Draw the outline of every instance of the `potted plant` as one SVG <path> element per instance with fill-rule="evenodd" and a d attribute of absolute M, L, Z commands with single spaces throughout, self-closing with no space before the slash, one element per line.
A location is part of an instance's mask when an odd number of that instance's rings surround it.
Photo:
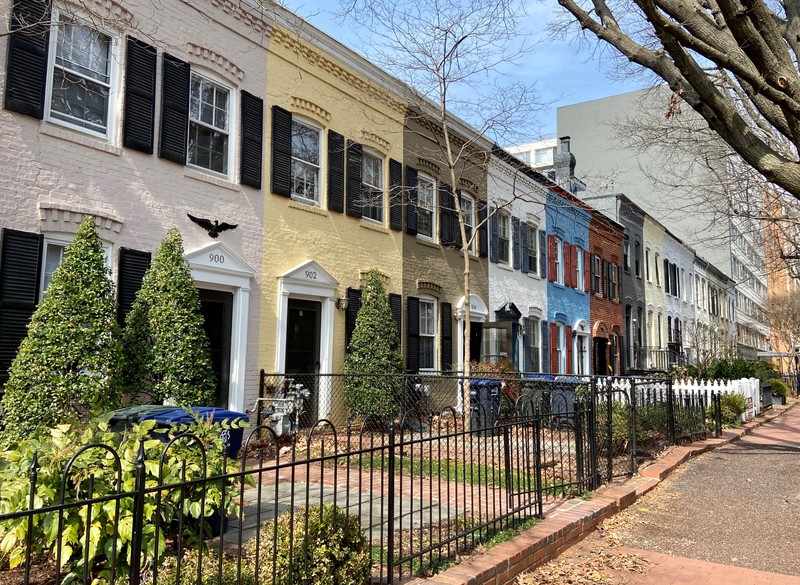
<path fill-rule="evenodd" d="M 786 383 L 778 379 L 774 379 L 770 381 L 772 393 L 772 405 L 786 405 L 786 398 L 789 393 L 789 389 Z"/>

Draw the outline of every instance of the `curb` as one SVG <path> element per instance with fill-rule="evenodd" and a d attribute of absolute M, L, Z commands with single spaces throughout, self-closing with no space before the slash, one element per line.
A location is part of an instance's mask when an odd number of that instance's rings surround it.
<path fill-rule="evenodd" d="M 512 539 L 429 578 L 412 580 L 413 585 L 507 585 L 513 583 L 520 574 L 533 569 L 555 558 L 590 534 L 600 522 L 633 504 L 640 497 L 654 488 L 680 465 L 695 456 L 734 442 L 763 425 L 783 415 L 797 406 L 800 401 L 795 402 L 747 422 L 741 428 L 723 431 L 722 437 L 696 442 L 690 445 L 674 447 L 656 462 L 641 469 L 640 475 L 606 485 L 593 492 L 591 500 L 572 499 L 558 502 L 556 506 L 546 513 L 543 521 Z"/>

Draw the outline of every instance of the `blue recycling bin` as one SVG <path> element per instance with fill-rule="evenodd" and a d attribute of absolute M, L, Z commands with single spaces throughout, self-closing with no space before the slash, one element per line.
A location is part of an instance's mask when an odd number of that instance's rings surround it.
<path fill-rule="evenodd" d="M 226 421 L 249 421 L 248 414 L 215 407 L 192 407 L 191 412 L 183 408 L 172 407 L 168 410 L 150 413 L 143 416 L 138 420 L 155 420 L 158 428 L 166 428 L 181 424 L 189 424 L 195 421 L 196 416 L 214 423 L 220 423 Z M 243 428 L 231 428 L 222 432 L 228 434 L 228 441 L 227 456 L 236 459 L 241 448 L 243 437 Z"/>

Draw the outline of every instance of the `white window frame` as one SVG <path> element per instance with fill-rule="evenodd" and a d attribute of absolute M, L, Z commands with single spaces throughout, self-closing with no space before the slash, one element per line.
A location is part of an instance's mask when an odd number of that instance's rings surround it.
<path fill-rule="evenodd" d="M 362 153 L 362 219 L 375 222 L 383 225 L 385 218 L 385 195 L 386 191 L 385 186 L 385 157 L 376 152 L 371 151 L 364 149 Z M 380 183 L 378 184 L 368 183 L 366 179 L 367 171 L 367 164 L 377 162 L 376 170 L 379 170 L 380 176 L 374 183 Z M 379 198 L 381 204 L 375 205 L 378 201 Z"/>
<path fill-rule="evenodd" d="M 498 263 L 511 265 L 512 261 L 511 230 L 511 216 L 506 212 L 498 210 L 497 215 L 498 254 Z M 505 248 L 505 259 L 502 252 Z"/>
<path fill-rule="evenodd" d="M 584 252 L 580 247 L 576 247 L 577 256 L 576 267 L 576 271 L 577 285 L 576 289 L 583 292 L 584 290 L 585 279 L 584 278 L 584 265 L 583 267 Z"/>
<path fill-rule="evenodd" d="M 437 362 L 438 358 L 438 338 L 437 334 L 438 314 L 438 310 L 437 301 L 432 298 L 419 298 L 419 321 L 420 355 L 420 371 L 436 371 L 438 366 Z M 423 338 L 430 341 L 432 356 L 430 367 L 423 367 Z M 423 305 L 431 306 L 430 319 L 429 323 L 427 317 L 427 312 L 425 312 L 425 319 L 424 321 Z M 423 324 L 431 326 L 423 329 Z"/>
<path fill-rule="evenodd" d="M 49 44 L 45 96 L 45 104 L 44 121 L 67 127 L 76 131 L 100 138 L 112 143 L 116 140 L 117 132 L 118 105 L 120 93 L 120 41 L 119 37 L 107 30 L 98 28 L 87 18 L 83 18 L 79 15 L 66 14 L 65 19 L 76 25 L 90 29 L 109 38 L 108 57 L 108 84 L 93 79 L 94 83 L 107 86 L 109 92 L 107 101 L 106 122 L 106 131 L 102 132 L 53 116 L 52 104 L 54 76 L 59 38 L 61 11 L 54 8 L 51 15 L 52 28 L 49 40 Z"/>
<path fill-rule="evenodd" d="M 470 193 L 463 191 L 461 193 L 461 209 L 464 222 L 467 240 L 468 242 L 475 232 L 476 218 L 476 200 Z M 476 238 L 472 238 L 468 248 L 469 253 L 475 255 L 475 250 Z M 469 209 L 467 210 L 464 204 L 467 201 Z"/>
<path fill-rule="evenodd" d="M 589 336 L 586 334 L 576 333 L 574 337 L 573 346 L 573 374 L 582 376 L 588 375 L 589 361 Z M 582 340 L 584 349 L 583 355 L 583 359 L 581 359 L 581 354 L 579 351 L 579 344 Z"/>
<path fill-rule="evenodd" d="M 556 321 L 556 329 L 557 333 L 556 338 L 556 346 L 557 364 L 558 370 L 557 374 L 566 374 L 566 329 L 564 324 Z"/>
<path fill-rule="evenodd" d="M 52 279 L 53 274 L 63 261 L 65 248 L 74 240 L 74 234 L 44 234 L 43 239 L 41 253 L 41 273 L 39 281 L 39 299 L 44 298 L 44 294 Z M 48 247 L 61 248 L 61 256 L 58 263 L 51 272 L 46 272 L 46 266 Z M 101 242 L 106 267 L 109 269 L 108 275 L 111 279 L 111 245 L 105 242 Z"/>
<path fill-rule="evenodd" d="M 563 251 L 564 249 L 563 242 L 560 237 L 555 237 L 555 257 L 556 279 L 556 283 L 563 285 L 564 283 L 564 264 Z"/>
<path fill-rule="evenodd" d="M 234 159 L 235 153 L 237 118 L 237 93 L 234 88 L 228 85 L 217 78 L 204 72 L 197 71 L 193 67 L 190 74 L 189 117 L 189 124 L 187 130 L 187 152 L 186 156 L 187 166 L 231 180 L 235 169 Z M 191 115 L 191 87 L 196 77 L 222 90 L 227 91 L 228 97 L 226 120 L 227 124 L 225 130 L 201 121 L 193 119 Z M 191 152 L 189 137 L 193 123 L 204 127 L 223 132 L 227 134 L 226 162 L 226 168 L 223 173 L 189 161 Z"/>
<path fill-rule="evenodd" d="M 540 263 L 539 238 L 539 230 L 537 225 L 528 223 L 526 236 L 528 245 L 528 273 L 539 276 Z"/>
<path fill-rule="evenodd" d="M 417 181 L 417 237 L 424 240 L 435 242 L 437 235 L 437 218 L 436 181 L 431 177 L 427 175 L 419 174 Z M 430 220 L 430 235 L 419 232 L 419 220 L 421 212 L 429 214 Z M 430 204 L 423 203 L 420 197 L 421 192 L 420 187 L 421 183 L 426 183 L 430 185 Z"/>
<path fill-rule="evenodd" d="M 321 206 L 322 192 L 322 186 L 321 182 L 322 172 L 322 158 L 324 133 L 320 127 L 306 120 L 293 115 L 292 118 L 292 127 L 296 124 L 300 125 L 317 133 L 318 140 L 317 159 L 317 163 L 310 162 L 302 159 L 295 156 L 293 147 L 294 143 L 294 132 L 292 128 L 292 138 L 290 150 L 291 154 L 290 185 L 291 198 L 310 205 Z M 294 172 L 295 162 L 299 162 L 302 165 L 316 170 L 316 189 L 315 198 L 310 198 L 295 192 L 295 174 Z"/>
<path fill-rule="evenodd" d="M 542 371 L 542 357 L 541 330 L 541 323 L 540 318 L 531 316 L 529 319 L 528 346 L 526 349 L 531 357 L 529 361 L 534 362 L 533 357 L 535 354 L 537 364 L 533 365 L 532 372 L 538 373 Z"/>
<path fill-rule="evenodd" d="M 650 259 L 651 254 L 651 250 L 648 246 L 645 250 L 645 273 L 647 282 L 652 282 L 651 273 L 651 264 Z"/>

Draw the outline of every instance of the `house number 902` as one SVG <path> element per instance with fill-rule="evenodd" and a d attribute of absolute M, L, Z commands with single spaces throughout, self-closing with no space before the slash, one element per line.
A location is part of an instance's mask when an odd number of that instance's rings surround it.
<path fill-rule="evenodd" d="M 224 255 L 211 253 L 209 256 L 210 261 L 216 263 L 220 264 L 224 264 L 225 260 Z"/>
<path fill-rule="evenodd" d="M 312 279 L 316 280 L 317 278 L 317 273 L 314 271 L 305 271 L 305 275 L 307 279 Z"/>

